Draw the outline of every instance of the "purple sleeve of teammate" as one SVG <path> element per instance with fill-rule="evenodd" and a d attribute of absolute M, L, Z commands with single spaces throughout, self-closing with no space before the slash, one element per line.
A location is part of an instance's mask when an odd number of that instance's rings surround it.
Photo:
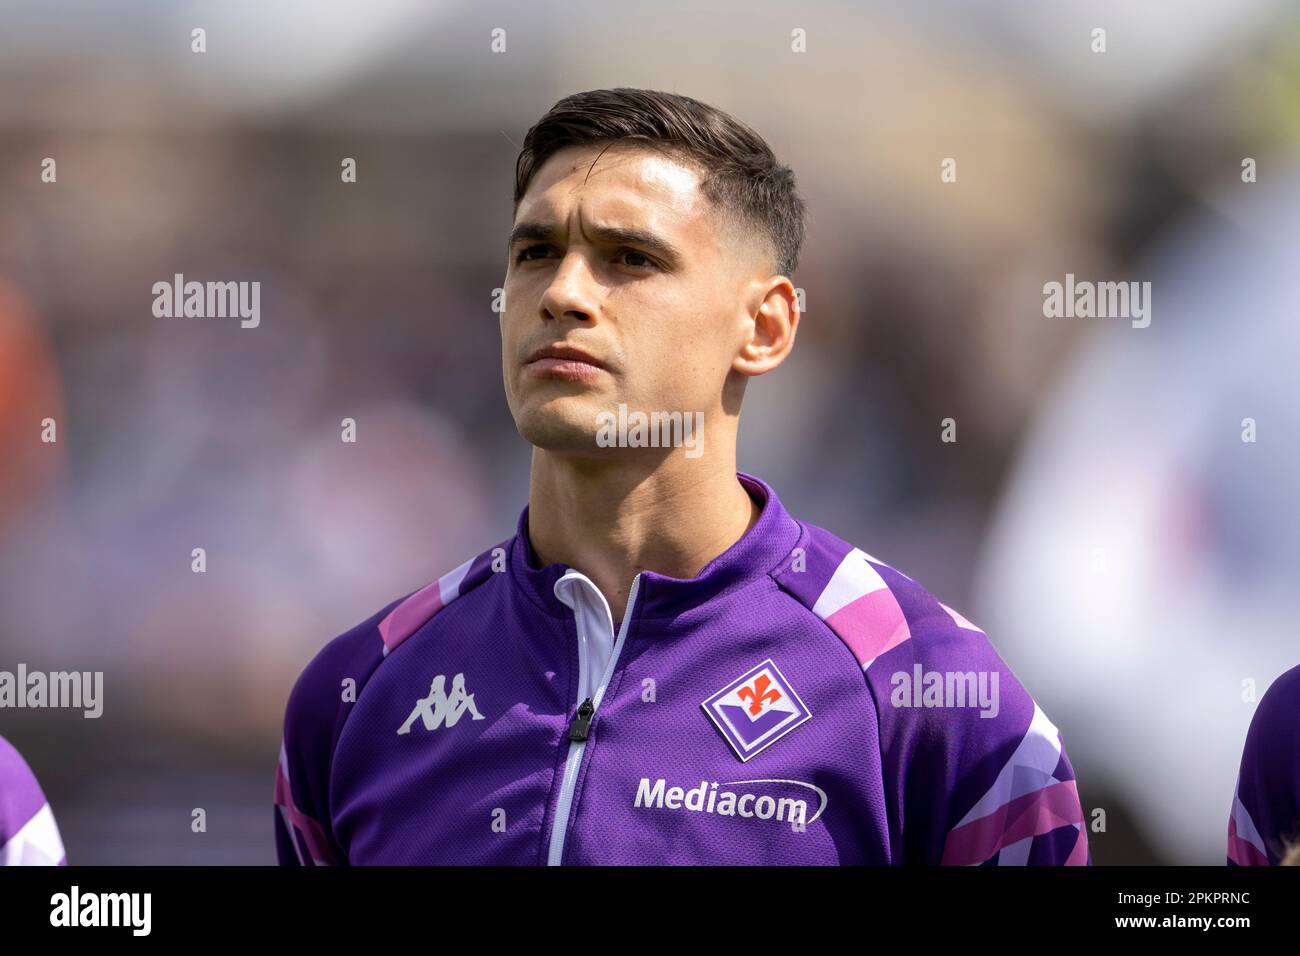
<path fill-rule="evenodd" d="M 1286 855 L 1289 847 L 1300 842 L 1300 665 L 1286 672 L 1273 683 L 1260 701 L 1247 734 L 1228 826 L 1227 861 L 1229 865 L 1278 865 Z"/>
<path fill-rule="evenodd" d="M 66 865 L 66 856 L 59 831 L 51 809 L 29 766 L 13 746 L 0 736 L 0 865 Z"/>

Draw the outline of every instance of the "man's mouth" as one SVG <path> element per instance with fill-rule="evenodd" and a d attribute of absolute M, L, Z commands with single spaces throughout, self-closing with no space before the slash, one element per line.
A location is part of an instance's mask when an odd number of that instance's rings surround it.
<path fill-rule="evenodd" d="M 599 360 L 582 350 L 569 346 L 555 345 L 541 348 L 532 353 L 522 367 L 527 377 L 557 379 L 579 382 L 593 382 L 608 371 Z"/>

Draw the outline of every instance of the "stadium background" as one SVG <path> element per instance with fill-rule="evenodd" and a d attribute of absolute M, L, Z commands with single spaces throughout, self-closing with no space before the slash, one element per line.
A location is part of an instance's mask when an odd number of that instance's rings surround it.
<path fill-rule="evenodd" d="M 502 394 L 493 290 L 503 281 L 514 160 L 525 130 L 561 95 L 609 85 L 686 92 L 750 122 L 795 170 L 809 205 L 809 236 L 795 280 L 808 302 L 793 360 L 748 391 L 739 464 L 771 481 L 789 507 L 905 571 L 981 625 L 1065 736 L 1087 811 L 1106 810 L 1106 831 L 1089 836 L 1095 863 L 1222 862 L 1236 762 L 1252 711 L 1241 682 L 1267 683 L 1300 658 L 1295 626 L 1300 565 L 1295 396 L 1300 107 L 1300 10 L 1283 2 L 1155 3 L 651 3 L 78 3 L 0 6 L 0 669 L 104 670 L 105 714 L 0 710 L 0 731 L 24 752 L 50 797 L 72 864 L 272 862 L 271 795 L 283 702 L 301 666 L 329 638 L 512 532 L 526 495 L 528 448 L 514 431 Z M 262 282 L 261 323 L 153 318 L 151 285 L 181 272 L 189 279 Z M 1043 317 L 1044 282 L 1079 279 L 1153 281 L 1153 323 Z M 39 443 L 43 417 L 58 419 L 58 444 Z M 342 418 L 358 421 L 358 444 L 339 442 Z M 958 420 L 958 443 L 939 442 L 942 418 Z M 340 183 L 342 158 L 357 158 L 358 183 Z M 1241 183 L 1242 158 L 1258 161 L 1259 183 Z M 191 573 L 191 548 L 207 549 L 208 572 Z M 40 182 L 43 158 L 57 159 L 58 184 Z M 207 30 L 207 53 L 190 52 L 191 28 Z M 939 182 L 944 157 L 957 159 L 957 183 Z M 1258 420 L 1259 442 L 1240 441 L 1245 416 Z M 807 30 L 807 53 L 791 53 L 792 29 Z M 207 810 L 207 833 L 190 832 L 194 807 Z M 1091 52 L 1094 27 L 1107 29 L 1107 53 Z M 489 51 L 495 27 L 506 30 L 507 52 Z"/>

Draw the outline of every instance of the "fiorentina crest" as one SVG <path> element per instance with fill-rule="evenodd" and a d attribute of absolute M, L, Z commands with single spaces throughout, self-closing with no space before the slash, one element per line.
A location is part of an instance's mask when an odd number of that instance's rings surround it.
<path fill-rule="evenodd" d="M 742 761 L 747 760 L 810 718 L 811 714 L 770 658 L 753 668 L 705 701 L 702 706 Z"/>

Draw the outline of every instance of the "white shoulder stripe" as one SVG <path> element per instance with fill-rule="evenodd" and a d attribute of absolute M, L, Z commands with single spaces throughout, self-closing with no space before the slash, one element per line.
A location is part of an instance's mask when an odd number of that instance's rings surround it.
<path fill-rule="evenodd" d="M 971 622 L 957 611 L 940 601 L 940 605 L 958 627 L 984 634 L 983 630 Z"/>
<path fill-rule="evenodd" d="M 1267 860 L 1268 855 L 1262 838 L 1250 814 L 1238 796 L 1234 795 L 1231 817 L 1235 823 L 1235 829 L 1237 837 L 1251 844 Z"/>
<path fill-rule="evenodd" d="M 439 581 L 440 591 L 442 598 L 442 602 L 444 606 L 459 596 L 459 589 L 472 565 L 475 558 L 471 558 L 443 576 Z"/>
<path fill-rule="evenodd" d="M 874 567 L 868 562 L 869 556 L 855 547 L 844 557 L 814 605 L 813 612 L 823 620 L 867 594 L 887 588 L 886 584 Z"/>
<path fill-rule="evenodd" d="M 9 866 L 34 865 L 58 865 L 65 856 L 65 850 L 50 806 L 47 802 L 31 819 L 20 828 L 0 850 L 0 865 Z"/>

